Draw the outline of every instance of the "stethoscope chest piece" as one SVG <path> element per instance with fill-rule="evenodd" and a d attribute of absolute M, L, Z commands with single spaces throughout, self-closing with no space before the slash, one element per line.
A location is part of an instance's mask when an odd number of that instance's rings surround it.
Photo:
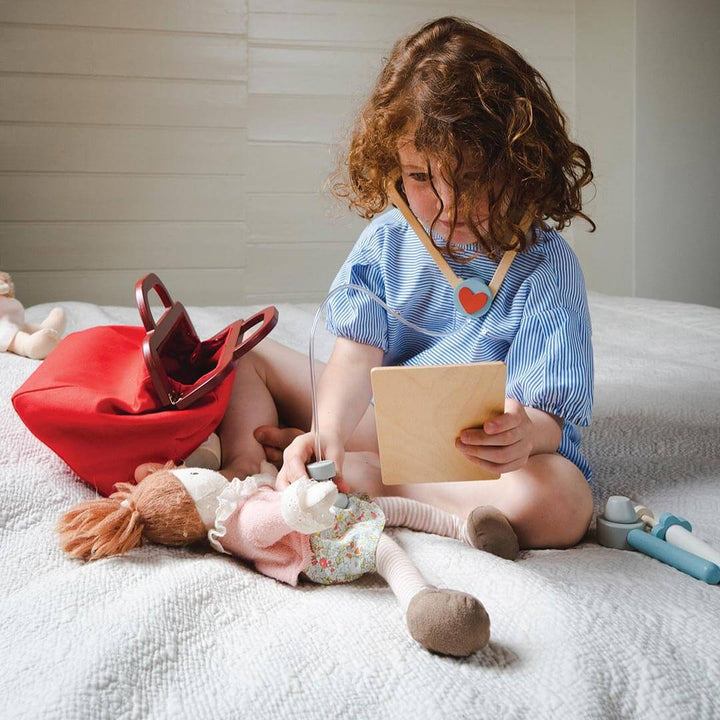
<path fill-rule="evenodd" d="M 488 285 L 480 277 L 471 277 L 457 284 L 454 288 L 454 302 L 456 310 L 462 315 L 469 317 L 476 318 L 484 316 L 490 308 L 493 298 L 493 294 Z"/>

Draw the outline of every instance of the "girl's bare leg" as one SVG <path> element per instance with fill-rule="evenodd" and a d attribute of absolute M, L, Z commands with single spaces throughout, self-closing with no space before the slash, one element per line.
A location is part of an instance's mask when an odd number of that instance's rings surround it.
<path fill-rule="evenodd" d="M 592 496 L 585 477 L 574 464 L 557 454 L 533 455 L 525 467 L 492 481 L 427 483 L 399 486 L 384 486 L 381 481 L 373 407 L 369 408 L 348 444 L 343 472 L 345 479 L 354 490 L 372 495 L 399 495 L 428 503 L 464 518 L 478 505 L 491 505 L 501 511 L 512 525 L 522 548 L 567 547 L 580 541 L 588 527 L 593 511 Z M 223 473 L 229 478 L 257 472 L 266 456 L 263 447 L 254 437 L 253 431 L 260 425 L 293 427 L 306 431 L 310 429 L 312 417 L 308 361 L 307 356 L 266 339 L 239 361 L 229 408 L 219 430 L 223 451 Z M 325 365 L 317 363 L 318 377 Z"/>
<path fill-rule="evenodd" d="M 593 509 L 592 494 L 586 479 L 574 464 L 558 454 L 533 455 L 522 469 L 502 475 L 499 480 L 444 483 L 433 483 L 398 486 L 397 494 L 434 505 L 463 518 L 478 505 L 491 505 L 501 511 L 513 527 L 521 548 L 553 548 L 570 547 L 582 539 L 591 520 Z"/>
<path fill-rule="evenodd" d="M 577 544 L 586 533 L 593 513 L 592 493 L 585 477 L 573 463 L 558 454 L 541 454 L 532 456 L 522 469 L 504 474 L 498 480 L 455 482 L 426 483 L 386 486 L 382 484 L 378 456 L 370 453 L 349 453 L 346 457 L 345 478 L 353 489 L 375 496 L 395 495 L 412 499 L 436 506 L 464 520 L 475 507 L 486 505 L 495 507 L 507 518 L 516 534 L 521 548 L 564 548 Z"/>
<path fill-rule="evenodd" d="M 267 339 L 239 360 L 229 405 L 218 431 L 221 440 L 223 460 L 221 471 L 228 478 L 245 476 L 259 471 L 261 461 L 266 459 L 265 451 L 253 434 L 257 427 L 265 425 L 275 427 L 280 425 L 309 432 L 312 422 L 312 407 L 308 359 L 305 355 Z M 350 458 L 346 462 L 358 480 L 357 487 L 374 479 L 380 486 L 379 471 L 373 475 L 366 471 L 377 457 L 378 452 L 373 410 L 369 408 L 348 445 Z M 318 378 L 324 367 L 324 363 L 316 362 L 316 369 Z M 371 482 L 366 491 L 375 493 L 375 485 Z M 355 450 L 362 451 L 357 458 L 353 457 Z"/>

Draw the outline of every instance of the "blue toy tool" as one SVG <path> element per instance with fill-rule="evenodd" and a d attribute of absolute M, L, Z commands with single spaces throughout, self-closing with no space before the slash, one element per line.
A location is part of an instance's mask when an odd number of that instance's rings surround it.
<path fill-rule="evenodd" d="M 711 562 L 670 544 L 643 530 L 633 529 L 628 533 L 627 541 L 630 546 L 642 552 L 709 584 L 720 584 L 720 567 Z"/>
<path fill-rule="evenodd" d="M 690 522 L 683 518 L 667 512 L 661 514 L 657 521 L 646 508 L 636 507 L 637 514 L 646 524 L 652 527 L 651 533 L 660 539 L 720 566 L 720 552 L 716 550 L 693 534 Z"/>
<path fill-rule="evenodd" d="M 597 538 L 600 545 L 623 549 L 636 549 L 646 554 L 709 584 L 720 584 L 720 567 L 715 561 L 720 555 L 706 543 L 691 535 L 691 527 L 688 521 L 665 512 L 657 522 L 651 511 L 641 506 L 633 507 L 631 500 L 623 496 L 612 496 L 608 500 L 604 514 L 597 519 Z M 652 527 L 652 532 L 646 532 L 647 527 Z"/>

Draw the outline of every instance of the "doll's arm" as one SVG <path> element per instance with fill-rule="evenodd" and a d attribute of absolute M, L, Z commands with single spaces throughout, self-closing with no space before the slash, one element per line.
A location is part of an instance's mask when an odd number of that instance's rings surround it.
<path fill-rule="evenodd" d="M 338 492 L 331 481 L 320 483 L 303 478 L 288 489 L 288 493 L 280 493 L 266 485 L 258 488 L 254 482 L 243 488 L 243 481 L 235 480 L 222 496 L 215 527 L 209 533 L 210 543 L 218 550 L 252 562 L 261 573 L 292 585 L 297 584 L 299 574 L 311 563 L 312 555 L 308 533 L 321 530 L 333 524 L 335 517 L 328 511 Z"/>
<path fill-rule="evenodd" d="M 257 494 L 246 503 L 238 519 L 238 523 L 250 543 L 257 548 L 267 548 L 279 542 L 287 535 L 297 532 L 286 522 L 282 512 L 282 495 L 269 488 L 260 488 Z"/>
<path fill-rule="evenodd" d="M 332 481 L 320 482 L 312 481 L 306 478 L 302 478 L 281 493 L 265 485 L 260 487 L 251 495 L 245 499 L 239 511 L 228 519 L 225 538 L 222 544 L 225 548 L 230 543 L 237 547 L 254 548 L 269 548 L 291 533 L 299 533 L 305 535 L 321 531 L 333 525 L 334 517 L 329 510 L 337 496 L 337 489 Z"/>
<path fill-rule="evenodd" d="M 335 516 L 330 511 L 338 496 L 338 489 L 333 481 L 314 481 L 304 477 L 295 481 L 282 492 L 282 514 L 284 519 L 292 529 L 305 534 L 311 534 L 323 531 L 334 524 Z"/>
<path fill-rule="evenodd" d="M 311 561 L 312 554 L 308 537 L 291 529 L 281 515 L 281 495 L 269 487 L 263 486 L 244 500 L 243 504 L 222 523 L 210 531 L 211 542 L 216 549 L 253 563 L 258 571 L 267 576 L 296 586 L 300 574 Z"/>

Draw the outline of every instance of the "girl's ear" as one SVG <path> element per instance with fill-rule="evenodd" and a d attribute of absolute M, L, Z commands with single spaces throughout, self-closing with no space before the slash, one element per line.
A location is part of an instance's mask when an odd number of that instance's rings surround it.
<path fill-rule="evenodd" d="M 386 186 L 390 186 L 400 193 L 404 192 L 404 189 L 402 181 L 402 174 L 399 168 L 395 168 L 386 178 Z"/>

